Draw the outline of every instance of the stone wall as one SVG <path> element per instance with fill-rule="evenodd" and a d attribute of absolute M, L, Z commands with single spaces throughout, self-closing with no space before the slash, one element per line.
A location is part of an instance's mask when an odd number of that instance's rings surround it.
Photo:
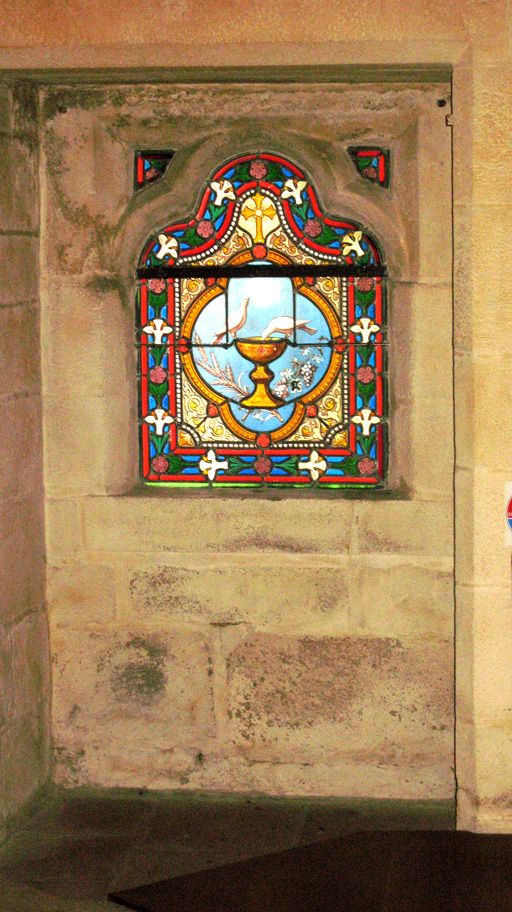
<path fill-rule="evenodd" d="M 44 578 L 44 517 L 42 463 L 42 422 L 39 329 L 38 250 L 39 238 L 37 91 L 22 84 L 2 88 L 0 95 L 0 147 L 3 173 L 0 188 L 0 243 L 1 255 L 0 316 L 0 559 L 2 587 L 0 597 L 0 827 L 47 778 L 49 762 L 49 671 L 48 625 L 45 607 Z"/>
<path fill-rule="evenodd" d="M 7 76 L 20 71 L 43 82 L 68 78 L 142 82 L 208 79 L 258 80 L 262 82 L 325 79 L 360 81 L 396 77 L 396 68 L 422 75 L 432 67 L 453 68 L 453 126 L 455 270 L 454 307 L 456 594 L 456 651 L 458 823 L 466 829 L 512 830 L 511 675 L 512 649 L 510 549 L 503 542 L 503 485 L 512 471 L 509 442 L 512 432 L 508 367 L 512 353 L 512 313 L 510 289 L 510 138 L 512 127 L 512 67 L 510 13 L 506 0 L 386 0 L 378 6 L 371 0 L 334 6 L 322 1 L 289 5 L 262 0 L 257 5 L 224 3 L 205 13 L 205 5 L 194 0 L 160 4 L 158 11 L 148 5 L 93 0 L 56 6 L 29 0 L 15 11 L 2 0 L 4 12 L 0 65 Z M 159 554 L 154 576 L 171 557 L 162 544 L 166 523 L 174 524 L 187 536 L 189 511 L 151 497 L 140 511 L 138 498 L 119 498 L 117 514 L 104 494 L 86 501 L 71 487 L 50 493 L 48 538 L 54 561 L 85 563 L 87 579 L 103 579 L 100 601 L 80 586 L 89 618 L 101 602 L 114 630 L 131 627 L 128 598 L 117 593 L 140 591 L 145 578 L 138 567 L 123 577 L 122 536 L 140 522 L 149 554 Z M 109 463 L 102 450 L 87 448 L 65 452 L 79 478 L 87 466 L 98 478 Z M 228 640 L 230 663 L 222 662 L 230 682 L 238 694 L 245 692 L 237 645 Z M 244 518 L 237 559 L 255 550 L 254 513 Z M 95 394 L 68 412 L 75 423 L 98 418 L 90 400 Z M 379 537 L 366 536 L 366 542 L 382 542 L 371 561 L 390 561 L 385 525 Z M 387 595 L 383 604 L 403 604 L 416 589 L 407 586 Z M 243 631 L 238 628 L 211 627 L 217 644 Z M 69 597 L 59 596 L 63 611 L 76 612 L 78 602 L 70 586 Z M 249 631 L 246 669 L 250 667 L 258 644 Z M 85 387 L 91 381 L 87 359 L 77 356 Z M 410 527 L 418 532 L 416 549 L 424 547 L 423 529 L 412 515 Z M 77 301 L 85 292 L 77 282 L 68 291 Z M 299 517 L 300 535 L 312 520 L 309 513 Z M 124 554 L 139 550 L 128 534 Z M 258 535 L 266 531 L 265 516 L 258 516 Z M 150 662 L 154 679 L 162 655 Z M 266 549 L 270 558 L 277 550 L 269 543 Z M 124 583 L 111 575 L 120 568 Z M 430 366 L 428 356 L 415 368 Z M 140 646 L 125 647 L 131 656 Z M 261 737 L 256 719 L 254 739 Z M 426 518 L 437 524 L 439 513 Z M 291 542 L 288 529 L 281 540 Z M 121 700 L 119 715 L 127 709 Z"/>
<path fill-rule="evenodd" d="M 447 799 L 453 796 L 453 495 L 451 307 L 450 133 L 445 123 L 446 84 L 253 86 L 56 86 L 43 91 L 42 243 L 41 274 L 48 549 L 48 591 L 53 657 L 53 725 L 57 779 L 61 783 L 255 791 L 295 794 Z M 153 229 L 189 214 L 210 171 L 231 154 L 264 147 L 291 156 L 313 176 L 327 212 L 360 219 L 379 238 L 386 252 L 391 278 L 391 494 L 379 497 L 256 495 L 138 490 L 137 391 L 134 345 L 134 266 L 146 238 Z M 389 192 L 362 180 L 345 150 L 349 144 L 374 140 L 391 147 L 392 179 Z M 133 151 L 145 147 L 178 149 L 164 180 L 135 195 L 133 189 Z"/>

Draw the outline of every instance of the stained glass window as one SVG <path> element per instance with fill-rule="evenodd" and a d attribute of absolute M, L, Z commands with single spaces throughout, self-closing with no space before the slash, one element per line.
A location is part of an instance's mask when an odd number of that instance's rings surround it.
<path fill-rule="evenodd" d="M 363 225 L 323 213 L 314 187 L 301 167 L 275 154 L 243 155 L 224 164 L 208 179 L 195 214 L 159 230 L 145 243 L 138 270 L 138 327 L 140 394 L 141 475 L 144 483 L 164 485 L 306 488 L 375 487 L 385 485 L 387 465 L 385 267 L 379 245 Z"/>
<path fill-rule="evenodd" d="M 389 150 L 383 149 L 379 147 L 363 146 L 349 147 L 348 151 L 352 159 L 359 174 L 365 179 L 371 182 L 387 188 L 389 186 L 390 170 L 390 157 Z"/>

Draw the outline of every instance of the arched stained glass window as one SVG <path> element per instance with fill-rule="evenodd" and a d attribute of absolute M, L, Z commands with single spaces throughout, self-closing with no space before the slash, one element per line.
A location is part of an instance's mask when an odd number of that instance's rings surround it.
<path fill-rule="evenodd" d="M 234 158 L 216 171 L 206 185 L 196 214 L 159 230 L 145 244 L 138 271 L 141 471 L 145 484 L 304 488 L 377 487 L 385 483 L 387 462 L 385 276 L 382 252 L 368 231 L 356 222 L 324 215 L 310 180 L 298 166 L 276 155 L 258 153 Z"/>

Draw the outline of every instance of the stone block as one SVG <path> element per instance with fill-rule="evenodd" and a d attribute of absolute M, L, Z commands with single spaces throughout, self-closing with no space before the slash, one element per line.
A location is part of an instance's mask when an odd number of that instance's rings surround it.
<path fill-rule="evenodd" d="M 355 550 L 360 553 L 387 554 L 403 554 L 450 558 L 453 551 L 453 509 L 451 504 L 424 501 L 380 502 L 361 502 L 356 505 Z"/>
<path fill-rule="evenodd" d="M 474 456 L 476 467 L 505 472 L 511 466 L 510 443 L 512 432 L 512 415 L 510 409 L 510 385 L 508 381 L 512 370 L 512 351 L 502 351 L 496 359 L 491 358 L 490 352 L 486 355 L 475 355 L 472 365 L 474 384 L 474 411 L 472 424 Z"/>
<path fill-rule="evenodd" d="M 512 128 L 512 117 L 508 101 L 512 94 L 512 67 L 509 62 L 502 61 L 494 66 L 481 66 L 476 68 L 473 86 L 473 144 L 472 148 L 473 168 L 472 181 L 474 202 L 484 204 L 503 204 L 512 192 L 512 178 L 508 164 L 507 145 Z"/>
<path fill-rule="evenodd" d="M 12 113 L 12 91 L 11 86 L 4 84 L 0 87 L 0 133 L 10 133 L 12 125 L 11 121 Z"/>
<path fill-rule="evenodd" d="M 512 805 L 512 793 L 510 785 L 511 781 L 512 767 L 510 752 L 510 745 L 511 733 L 510 724 L 504 726 L 503 722 L 493 723 L 486 719 L 476 716 L 475 721 L 476 726 L 475 739 L 476 782 L 479 807 L 483 817 L 484 808 L 488 813 L 491 811 L 500 812 L 508 811 L 507 816 L 510 824 Z"/>
<path fill-rule="evenodd" d="M 454 359 L 455 394 L 454 403 L 454 409 L 456 433 L 456 460 L 459 467 L 469 469 L 473 467 L 475 455 L 475 375 L 473 357 L 465 352 L 456 352 Z"/>
<path fill-rule="evenodd" d="M 510 671 L 512 664 L 512 626 L 510 622 L 512 611 L 510 587 L 500 580 L 501 587 L 474 587 L 472 594 L 473 617 L 472 622 L 473 685 L 474 713 L 480 720 L 502 725 L 512 734 L 512 682 Z"/>
<path fill-rule="evenodd" d="M 48 774 L 48 725 L 42 714 L 38 715 L 34 713 L 29 716 L 14 720 L 0 732 L 0 757 L 3 791 L 1 803 L 7 815 L 13 814 L 20 809 L 30 796 L 46 781 Z"/>
<path fill-rule="evenodd" d="M 475 302 L 473 298 L 473 272 L 472 268 L 473 254 L 473 229 L 472 208 L 469 202 L 461 204 L 454 203 L 454 309 L 453 315 L 454 323 L 454 346 L 455 352 L 471 352 L 473 345 L 473 330 Z M 457 192 L 456 199 L 460 196 Z"/>
<path fill-rule="evenodd" d="M 39 205 L 37 179 L 38 160 L 36 148 L 33 143 L 28 144 L 22 137 L 0 136 L 0 154 L 3 166 L 3 179 L 0 185 L 0 228 L 1 232 L 18 231 L 36 231 L 38 227 Z"/>
<path fill-rule="evenodd" d="M 39 612 L 27 616 L 18 624 L 13 627 L 10 633 L 12 645 L 13 707 L 13 714 L 16 719 L 27 716 L 48 701 L 50 694 L 50 650 L 47 614 Z"/>
<path fill-rule="evenodd" d="M 38 396 L 22 396 L 0 398 L 0 493 L 12 498 L 42 489 L 42 430 L 41 401 Z"/>
<path fill-rule="evenodd" d="M 38 242 L 36 238 L 16 235 L 0 235 L 0 306 L 29 303 L 38 300 Z"/>
<path fill-rule="evenodd" d="M 432 109 L 424 113 L 419 122 L 418 129 L 418 204 L 417 227 L 419 246 L 419 282 L 440 282 L 451 283 L 452 271 L 451 171 L 451 132 L 445 122 L 445 112 L 438 109 L 432 98 Z"/>
<path fill-rule="evenodd" d="M 331 500 L 292 498 L 259 499 L 242 496 L 235 499 L 224 497 L 207 497 L 203 491 L 188 497 L 164 498 L 153 493 L 113 498 L 88 497 L 83 501 L 85 546 L 93 551 L 142 552 L 268 552 L 278 554 L 348 552 L 353 514 L 353 502 L 346 500 Z"/>
<path fill-rule="evenodd" d="M 12 662 L 12 655 L 11 640 L 5 628 L 2 624 L 0 627 L 0 730 L 12 716 L 13 697 Z"/>
<path fill-rule="evenodd" d="M 444 761 L 426 766 L 344 761 L 287 762 L 280 763 L 262 760 L 256 762 L 239 755 L 227 757 L 213 755 L 206 756 L 203 765 L 189 774 L 183 787 L 192 790 L 260 794 L 280 796 L 305 796 L 318 799 L 341 797 L 351 799 L 358 798 L 367 799 L 370 794 L 375 799 L 442 800 L 453 800 L 454 788 L 453 769 Z"/>
<path fill-rule="evenodd" d="M 219 625 L 235 625 L 246 623 L 258 629 L 292 630 L 346 630 L 351 614 L 349 595 L 351 571 L 349 562 L 343 558 L 328 560 L 287 554 L 275 556 L 264 553 L 255 560 L 252 556 L 224 556 L 217 558 L 188 558 L 172 561 L 162 555 L 155 561 L 128 559 L 123 567 L 122 600 L 129 617 L 142 619 L 144 623 L 167 620 L 170 624 L 189 623 Z"/>
<path fill-rule="evenodd" d="M 46 446 L 45 455 L 45 468 L 46 482 L 50 495 L 54 493 L 61 494 L 79 492 L 83 494 L 104 489 L 105 478 L 104 423 L 106 403 L 101 397 L 68 397 L 59 395 L 54 390 L 44 398 L 44 417 Z"/>
<path fill-rule="evenodd" d="M 453 765 L 453 650 L 451 642 L 437 637 L 407 638 L 335 637 L 282 637 L 258 634 L 241 641 L 227 656 L 229 737 L 240 753 L 254 760 L 313 763 L 343 761 L 347 763 L 420 768 L 438 764 Z"/>
<path fill-rule="evenodd" d="M 122 309 L 118 291 L 106 282 L 104 287 L 91 280 L 89 284 L 53 279 L 45 279 L 41 291 L 44 330 L 43 347 L 43 358 L 47 385 L 53 389 L 65 391 L 69 396 L 81 396 L 86 390 L 89 397 L 99 396 L 123 389 L 127 381 L 136 384 L 135 353 L 135 326 L 127 319 L 131 314 Z M 133 351 L 133 368 L 128 378 L 126 369 L 128 360 L 126 354 Z"/>
<path fill-rule="evenodd" d="M 83 539 L 79 501 L 72 499 L 45 498 L 46 517 L 45 521 L 47 550 L 50 559 L 64 554 L 75 553 L 81 549 Z"/>
<path fill-rule="evenodd" d="M 0 577 L 2 581 L 2 590 L 0 598 L 0 621 L 6 623 L 27 612 L 28 608 L 39 608 L 44 600 L 45 563 L 44 558 L 44 532 L 42 498 L 40 494 L 0 502 Z"/>
<path fill-rule="evenodd" d="M 106 624 L 113 619 L 116 603 L 116 578 L 115 567 L 94 563 L 67 562 L 47 567 L 47 598 L 49 611 L 52 623 L 61 626 L 73 626 L 92 623 Z"/>
<path fill-rule="evenodd" d="M 453 363 L 452 328 L 452 294 L 451 285 L 433 285 L 419 284 L 413 289 L 411 302 L 414 338 L 412 356 L 409 368 L 411 375 L 411 387 L 414 397 L 438 399 L 451 405 L 453 381 L 452 375 Z"/>
<path fill-rule="evenodd" d="M 509 292 L 512 281 L 512 262 L 509 255 L 509 241 L 512 230 L 512 216 L 507 199 L 500 206 L 483 203 L 473 206 L 472 233 L 472 290 L 471 299 L 474 303 L 472 316 L 473 326 L 473 349 L 489 356 L 489 370 L 493 365 L 498 377 L 500 373 L 501 355 L 512 352 L 512 340 L 507 328 L 512 326 L 512 302 Z"/>
<path fill-rule="evenodd" d="M 351 564 L 354 572 L 350 604 L 351 617 L 359 613 L 360 618 L 359 631 L 365 635 L 400 637 L 424 634 L 449 639 L 453 637 L 454 602 L 453 597 L 453 575 L 450 571 L 448 562 L 439 565 L 394 559 L 387 555 L 379 559 L 371 556 Z"/>
<path fill-rule="evenodd" d="M 510 585 L 510 546 L 505 541 L 505 483 L 510 482 L 510 474 L 505 471 L 497 471 L 479 467 L 474 474 L 473 503 L 473 582 L 482 586 Z"/>
<path fill-rule="evenodd" d="M 433 398 L 425 397 L 416 399 L 413 409 L 410 438 L 411 456 L 414 461 L 414 470 L 411 480 L 416 496 L 421 500 L 433 500 L 443 502 L 450 514 L 453 510 L 453 477 L 454 455 L 453 426 L 453 401 L 437 397 Z M 400 434 L 400 425 L 395 421 L 396 433 Z"/>
<path fill-rule="evenodd" d="M 0 308 L 0 389 L 2 394 L 23 392 L 32 393 L 39 391 L 41 383 L 39 335 L 39 315 L 36 306 L 8 306 Z"/>
<path fill-rule="evenodd" d="M 116 763 L 119 770 L 124 769 L 124 782 L 134 784 L 133 768 L 140 774 L 145 762 L 149 779 L 157 772 L 155 756 L 159 757 L 159 768 L 172 767 L 173 751 L 191 749 L 199 753 L 215 734 L 213 699 L 213 662 L 209 637 L 191 632 L 148 631 L 139 625 L 135 631 L 114 631 L 103 625 L 96 625 L 96 629 L 53 628 L 52 635 L 53 674 L 53 721 L 57 763 L 73 772 L 82 781 L 99 782 L 105 751 L 110 759 L 110 771 Z"/>

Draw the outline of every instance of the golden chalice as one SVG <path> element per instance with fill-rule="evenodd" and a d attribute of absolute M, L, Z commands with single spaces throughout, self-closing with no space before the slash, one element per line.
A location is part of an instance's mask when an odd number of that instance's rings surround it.
<path fill-rule="evenodd" d="M 240 354 L 255 365 L 255 369 L 249 375 L 256 387 L 252 394 L 242 400 L 238 404 L 244 407 L 252 409 L 257 408 L 276 408 L 284 404 L 284 400 L 274 395 L 269 388 L 274 376 L 268 365 L 279 358 L 283 353 L 287 344 L 287 339 L 274 339 L 270 338 L 264 339 L 256 337 L 245 339 L 235 339 L 235 347 Z"/>

